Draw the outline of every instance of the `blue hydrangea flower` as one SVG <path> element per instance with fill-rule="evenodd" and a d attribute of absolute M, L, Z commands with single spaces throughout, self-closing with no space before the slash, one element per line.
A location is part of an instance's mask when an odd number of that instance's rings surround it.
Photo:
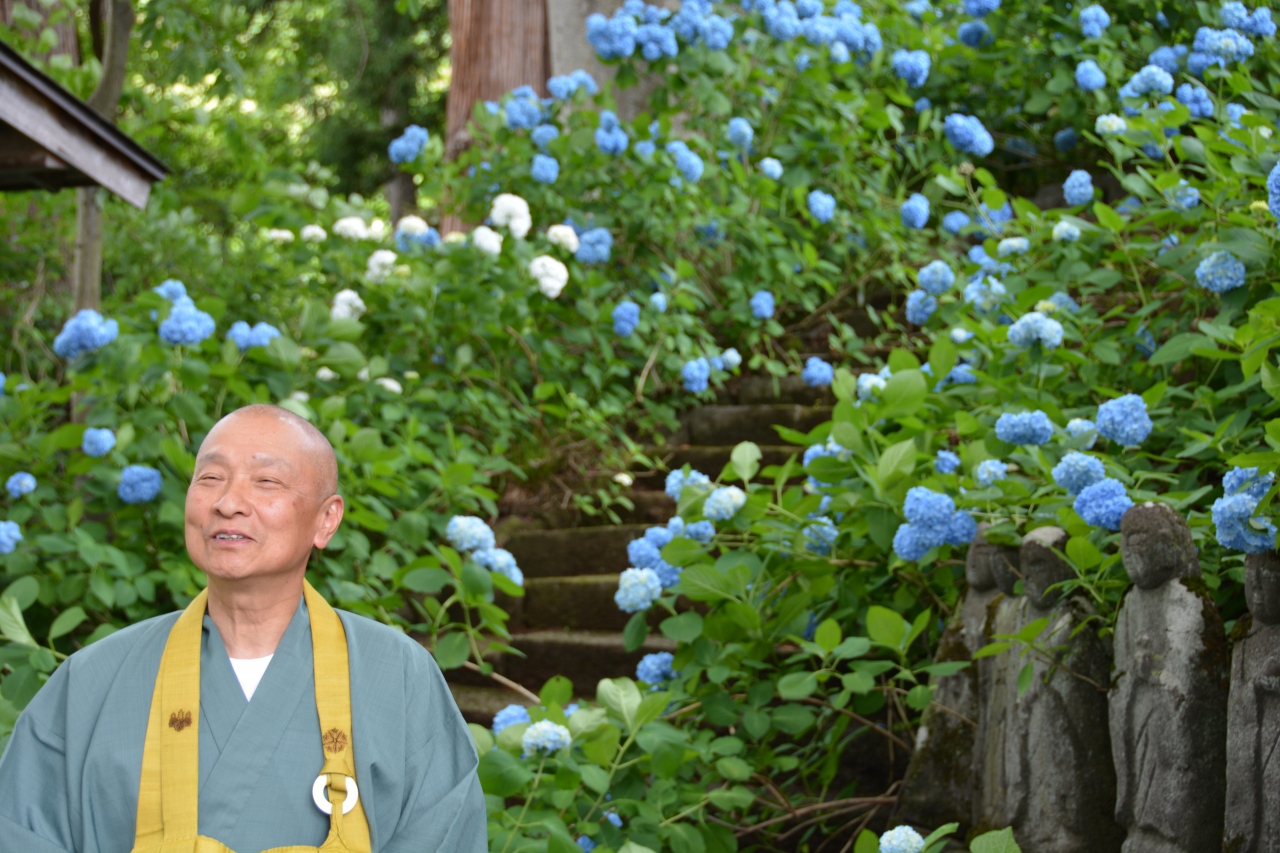
<path fill-rule="evenodd" d="M 733 370 L 740 366 L 742 362 L 742 358 L 739 352 L 734 348 L 729 348 L 722 353 L 720 357 L 724 370 Z"/>
<path fill-rule="evenodd" d="M 541 720 L 530 725 L 523 734 L 522 739 L 523 758 L 539 753 L 549 755 L 569 748 L 572 743 L 572 737 L 569 729 L 550 720 Z"/>
<path fill-rule="evenodd" d="M 783 172 L 783 168 L 781 164 L 777 159 L 770 157 L 766 157 L 760 161 L 759 166 L 761 172 L 768 178 L 775 181 L 779 180 L 782 176 Z"/>
<path fill-rule="evenodd" d="M 1107 84 L 1106 76 L 1094 60 L 1085 60 L 1078 63 L 1075 73 L 1075 78 L 1077 85 L 1082 91 L 1089 92 L 1103 88 Z"/>
<path fill-rule="evenodd" d="M 1041 445 L 1047 443 L 1053 436 L 1053 425 L 1044 411 L 1038 410 L 1028 413 L 1002 413 L 995 424 L 997 437 L 1006 442 L 1019 445 Z"/>
<path fill-rule="evenodd" d="M 116 438 L 112 430 L 105 428 L 87 428 L 82 439 L 82 451 L 87 455 L 93 457 L 103 457 L 113 449 L 116 443 Z"/>
<path fill-rule="evenodd" d="M 1245 285 L 1245 265 L 1229 251 L 1219 250 L 1204 258 L 1196 268 L 1196 279 L 1198 284 L 1211 292 L 1222 293 Z"/>
<path fill-rule="evenodd" d="M 692 393 L 698 393 L 707 390 L 710 371 L 710 365 L 705 357 L 700 357 L 686 362 L 681 370 L 684 389 Z"/>
<path fill-rule="evenodd" d="M 451 517 L 446 527 L 446 538 L 459 551 L 474 551 L 495 548 L 495 538 L 493 532 L 483 520 L 474 516 L 455 516 Z"/>
<path fill-rule="evenodd" d="M 505 549 L 499 548 L 484 548 L 475 551 L 472 556 L 478 564 L 495 573 L 505 576 L 519 586 L 523 586 L 523 574 L 517 563 L 513 554 Z"/>
<path fill-rule="evenodd" d="M 716 488 L 707 498 L 703 507 L 703 515 L 708 519 L 715 521 L 724 521 L 733 518 L 746 502 L 746 494 L 739 488 L 734 486 Z"/>
<path fill-rule="evenodd" d="M 1222 547 L 1247 553 L 1260 553 L 1274 550 L 1277 528 L 1269 519 L 1255 516 L 1257 506 L 1274 482 L 1274 475 L 1259 476 L 1256 468 L 1234 468 L 1223 478 L 1224 496 L 1214 501 L 1211 511 L 1216 530 L 1215 534 Z"/>
<path fill-rule="evenodd" d="M 745 148 L 751 144 L 755 132 L 750 124 L 745 118 L 735 117 L 730 119 L 727 130 L 727 136 L 730 143 L 735 146 Z"/>
<path fill-rule="evenodd" d="M 836 205 L 834 197 L 820 190 L 812 190 L 808 196 L 808 207 L 811 214 L 819 223 L 828 223 L 834 214 Z"/>
<path fill-rule="evenodd" d="M 992 459 L 987 459 L 979 463 L 975 468 L 974 475 L 977 482 L 983 488 L 989 487 L 996 481 L 1005 479 L 1008 467 L 1005 463 Z"/>
<path fill-rule="evenodd" d="M 598 227 L 586 231 L 580 234 L 580 243 L 574 257 L 581 263 L 602 263 L 610 260 L 613 239 L 608 229 Z"/>
<path fill-rule="evenodd" d="M 634 18 L 619 9 L 611 19 L 597 13 L 589 15 L 586 20 L 586 38 L 601 60 L 607 61 L 631 56 L 635 50 L 639 25 Z"/>
<path fill-rule="evenodd" d="M 1120 529 L 1121 520 L 1126 511 L 1133 506 L 1133 502 L 1127 495 L 1123 484 L 1112 478 L 1104 478 L 1082 489 L 1076 497 L 1074 504 L 1075 511 L 1086 523 L 1115 531 Z"/>
<path fill-rule="evenodd" d="M 657 574 L 651 569 L 628 568 L 620 575 L 619 588 L 615 594 L 615 602 L 622 612 L 633 613 L 647 610 L 661 596 L 662 584 Z"/>
<path fill-rule="evenodd" d="M 957 150 L 981 157 L 990 154 L 994 149 L 994 140 L 977 117 L 953 112 L 944 119 L 944 132 L 948 140 Z"/>
<path fill-rule="evenodd" d="M 923 86 L 928 77 L 930 68 L 930 56 L 925 50 L 910 50 L 900 49 L 891 54 L 891 65 L 894 73 L 906 83 L 909 88 Z"/>
<path fill-rule="evenodd" d="M 933 538 L 924 534 L 921 528 L 908 522 L 900 525 L 895 533 L 893 541 L 893 550 L 901 558 L 908 561 L 916 561 L 922 558 L 934 547 L 938 544 Z"/>
<path fill-rule="evenodd" d="M 1268 194 L 1268 207 L 1273 216 L 1280 218 L 1280 163 L 1277 164 L 1268 175 L 1266 182 L 1266 186 Z"/>
<path fill-rule="evenodd" d="M 963 4 L 965 13 L 973 17 L 983 17 L 992 12 L 1000 6 L 1000 0 L 964 0 Z"/>
<path fill-rule="evenodd" d="M 956 509 L 953 499 L 949 496 L 918 485 L 908 490 L 904 503 L 904 515 L 911 524 L 926 528 L 943 528 L 948 525 Z"/>
<path fill-rule="evenodd" d="M 910 229 L 921 229 L 927 224 L 930 210 L 929 200 L 921 193 L 914 193 L 900 206 L 900 218 L 903 225 Z"/>
<path fill-rule="evenodd" d="M 712 522 L 705 520 L 687 524 L 684 529 L 684 535 L 696 541 L 704 544 L 708 543 L 714 538 L 715 532 L 715 528 Z"/>
<path fill-rule="evenodd" d="M 637 142 L 634 146 L 634 151 L 646 160 L 650 159 L 656 150 L 656 146 L 654 142 L 650 140 L 643 140 Z"/>
<path fill-rule="evenodd" d="M 668 143 L 665 147 L 666 152 L 674 158 L 676 167 L 686 181 L 697 182 L 702 175 L 705 167 L 700 157 L 691 151 L 683 141 L 675 140 Z"/>
<path fill-rule="evenodd" d="M 989 276 L 984 279 L 972 281 L 965 286 L 963 293 L 963 297 L 966 303 L 971 305 L 978 311 L 982 313 L 990 313 L 1002 302 L 1007 293 L 1006 288 L 999 280 Z"/>
<path fill-rule="evenodd" d="M 818 357 L 812 356 L 807 359 L 801 374 L 803 381 L 810 387 L 827 387 L 833 382 L 834 370 L 831 364 Z"/>
<path fill-rule="evenodd" d="M 1080 229 L 1074 223 L 1064 220 L 1055 224 L 1052 234 L 1053 240 L 1063 242 L 1073 242 L 1078 241 L 1081 235 Z"/>
<path fill-rule="evenodd" d="M 830 554 L 839 533 L 838 529 L 830 519 L 823 517 L 816 520 L 804 528 L 804 539 L 805 549 L 810 552 L 825 556 Z"/>
<path fill-rule="evenodd" d="M 185 286 L 181 281 L 173 279 L 167 279 L 152 290 L 170 302 L 175 302 L 180 298 L 188 296 Z"/>
<path fill-rule="evenodd" d="M 975 49 L 986 46 L 992 41 L 992 34 L 988 25 L 982 20 L 962 22 L 958 27 L 957 34 L 960 43 Z"/>
<path fill-rule="evenodd" d="M 942 222 L 943 228 L 950 233 L 954 235 L 958 235 L 962 229 L 970 223 L 970 217 L 966 214 L 960 211 L 951 211 L 944 215 Z"/>
<path fill-rule="evenodd" d="M 879 853 L 923 853 L 925 839 L 911 827 L 903 825 L 886 831 L 879 839 Z"/>
<path fill-rule="evenodd" d="M 1076 495 L 1084 489 L 1106 478 L 1105 467 L 1099 459 L 1077 451 L 1071 451 L 1050 471 L 1056 484 L 1066 490 L 1069 495 Z"/>
<path fill-rule="evenodd" d="M 429 140 L 429 134 L 427 130 L 417 125 L 410 125 L 405 130 L 402 135 L 391 142 L 388 148 L 389 157 L 392 162 L 399 164 L 408 163 L 416 160 Z"/>
<path fill-rule="evenodd" d="M 1024 237 L 1009 237 L 1001 240 L 997 247 L 997 253 L 1000 258 L 1004 258 L 1013 255 L 1018 255 L 1025 254 L 1030 248 L 1029 240 Z"/>
<path fill-rule="evenodd" d="M 586 835 L 584 834 L 576 837 L 576 842 L 581 849 L 586 853 L 590 853 L 598 846 L 596 842 Z"/>
<path fill-rule="evenodd" d="M 171 345 L 198 345 L 214 333 L 216 324 L 211 315 L 198 309 L 189 299 L 181 299 L 175 303 L 166 319 L 160 324 L 159 335 L 164 342 Z"/>
<path fill-rule="evenodd" d="M 775 301 L 771 291 L 762 290 L 756 292 L 749 301 L 749 305 L 753 316 L 757 319 L 771 319 L 775 310 Z"/>
<path fill-rule="evenodd" d="M 974 333 L 969 329 L 962 327 L 955 327 L 950 330 L 949 335 L 953 343 L 960 344 L 966 343 L 974 337 Z"/>
<path fill-rule="evenodd" d="M 1107 12 L 1099 5 L 1094 4 L 1081 10 L 1080 15 L 1081 32 L 1087 38 L 1098 38 L 1109 25 L 1111 20 Z"/>
<path fill-rule="evenodd" d="M 1135 446 L 1140 444 L 1148 437 L 1154 425 L 1148 414 L 1146 404 L 1142 397 L 1135 394 L 1127 394 L 1099 405 L 1095 428 L 1100 435 L 1123 446 Z"/>
<path fill-rule="evenodd" d="M 547 88 L 553 98 L 561 100 L 571 99 L 578 89 L 585 90 L 590 96 L 598 93 L 598 87 L 592 76 L 584 70 L 580 69 L 569 75 L 554 76 L 547 81 Z"/>
<path fill-rule="evenodd" d="M 1200 202 L 1200 194 L 1197 188 L 1189 185 L 1186 180 L 1181 180 L 1178 184 L 1165 190 L 1164 194 L 1173 209 L 1183 211 L 1196 207 Z"/>
<path fill-rule="evenodd" d="M 1174 82 L 1172 75 L 1159 66 L 1147 65 L 1133 75 L 1129 82 L 1122 87 L 1119 93 L 1122 97 L 1138 97 L 1152 93 L 1167 95 L 1173 92 Z"/>
<path fill-rule="evenodd" d="M 1054 135 L 1054 144 L 1056 149 L 1062 152 L 1066 152 L 1071 150 L 1078 144 L 1079 136 L 1074 128 L 1068 127 L 1057 131 Z"/>
<path fill-rule="evenodd" d="M 1176 99 L 1187 107 L 1193 118 L 1211 118 L 1214 113 L 1214 103 L 1206 87 L 1186 83 L 1177 86 Z"/>
<path fill-rule="evenodd" d="M 531 136 L 532 140 L 539 149 L 545 150 L 550 143 L 559 136 L 559 130 L 555 125 L 547 124 L 541 124 L 532 131 Z"/>
<path fill-rule="evenodd" d="M 228 332 L 227 339 L 234 341 L 241 352 L 245 351 L 253 347 L 266 347 L 272 339 L 282 336 L 280 330 L 269 324 L 261 322 L 251 327 L 244 321 L 236 321 Z"/>
<path fill-rule="evenodd" d="M 955 281 L 955 275 L 951 267 L 941 260 L 934 260 L 919 270 L 917 274 L 917 283 L 922 290 L 931 295 L 936 296 L 943 294 L 952 287 Z"/>
<path fill-rule="evenodd" d="M 1072 207 L 1087 204 L 1093 200 L 1093 187 L 1091 175 L 1083 170 L 1073 170 L 1063 185 L 1064 195 L 1067 204 Z"/>
<path fill-rule="evenodd" d="M 655 62 L 665 57 L 672 58 L 678 55 L 678 46 L 675 32 L 670 27 L 655 23 L 647 23 L 639 26 L 637 30 L 635 39 L 643 57 L 650 62 Z"/>
<path fill-rule="evenodd" d="M 613 327 L 615 334 L 621 337 L 627 337 L 633 333 L 640 320 L 640 306 L 628 299 L 621 302 L 613 309 L 612 314 Z"/>
<path fill-rule="evenodd" d="M 615 156 L 623 153 L 626 149 L 629 141 L 626 132 L 621 127 L 616 115 L 611 111 L 605 110 L 600 113 L 599 125 L 595 132 L 595 141 L 600 151 L 608 155 Z"/>
<path fill-rule="evenodd" d="M 1188 52 L 1188 47 L 1181 45 L 1163 46 L 1153 51 L 1148 58 L 1148 64 L 1158 66 L 1170 74 L 1178 74 L 1181 62 Z"/>
<path fill-rule="evenodd" d="M 1062 311 L 1069 313 L 1074 313 L 1079 310 L 1079 305 L 1067 294 L 1063 292 L 1058 292 L 1053 294 L 1048 298 L 1037 303 L 1036 310 L 1046 314 Z"/>
<path fill-rule="evenodd" d="M 549 184 L 555 183 L 559 174 L 559 164 L 557 158 L 540 153 L 534 155 L 530 170 L 531 177 L 538 182 Z"/>
<path fill-rule="evenodd" d="M 1097 428 L 1093 421 L 1081 418 L 1071 418 L 1065 428 L 1065 432 L 1072 438 L 1076 438 L 1089 433 L 1094 433 L 1085 445 L 1086 450 L 1092 448 L 1096 442 L 1097 436 Z"/>
<path fill-rule="evenodd" d="M 37 482 L 33 475 L 28 472 L 17 472 L 9 477 L 6 483 L 6 489 L 11 497 L 16 500 L 34 491 L 37 486 Z"/>
<path fill-rule="evenodd" d="M 937 308 L 938 303 L 936 298 L 923 290 L 917 289 L 909 294 L 906 303 L 906 320 L 915 325 L 924 325 Z"/>
<path fill-rule="evenodd" d="M 160 471 L 152 467 L 140 465 L 129 465 L 122 470 L 121 478 L 117 491 L 118 497 L 124 502 L 130 504 L 139 504 L 151 501 L 159 494 L 162 484 L 162 477 Z"/>
<path fill-rule="evenodd" d="M 672 668 L 674 657 L 670 652 L 647 653 L 637 665 L 636 674 L 637 681 L 652 685 L 658 685 L 671 679 L 675 674 Z"/>
<path fill-rule="evenodd" d="M 955 473 L 959 468 L 961 464 L 961 460 L 959 456 L 950 450 L 940 449 L 935 457 L 934 468 L 937 473 L 947 475 Z"/>
<path fill-rule="evenodd" d="M 660 313 L 665 313 L 668 306 L 668 300 L 666 294 L 659 292 L 650 294 L 649 301 L 650 306 Z"/>
<path fill-rule="evenodd" d="M 15 521 L 0 521 L 0 554 L 8 554 L 13 552 L 16 548 L 17 544 L 23 540 L 23 538 L 20 527 Z"/>
<path fill-rule="evenodd" d="M 1064 331 L 1062 324 L 1038 311 L 1031 311 L 1009 326 L 1008 340 L 1016 346 L 1026 349 L 1038 343 L 1045 349 L 1054 349 L 1062 344 Z"/>
<path fill-rule="evenodd" d="M 96 350 L 115 340 L 118 335 L 118 321 L 105 319 L 97 311 L 90 309 L 82 309 L 69 319 L 54 340 L 53 347 L 55 354 L 64 359 L 71 360 L 84 353 Z"/>
<path fill-rule="evenodd" d="M 517 704 L 510 704 L 495 714 L 492 724 L 492 730 L 495 735 L 499 734 L 502 730 L 513 725 L 531 722 L 530 714 L 525 706 Z"/>
<path fill-rule="evenodd" d="M 1251 41 L 1242 33 L 1230 28 L 1219 30 L 1208 27 L 1201 27 L 1197 30 L 1192 47 L 1193 54 L 1188 59 L 1189 70 L 1193 59 L 1197 54 L 1212 57 L 1221 64 L 1244 61 L 1254 54 L 1254 47 Z"/>
<path fill-rule="evenodd" d="M 679 500 L 682 490 L 686 487 L 701 488 L 710 486 L 711 482 L 707 475 L 692 469 L 686 476 L 683 470 L 670 471 L 665 481 L 664 488 L 667 495 L 674 500 Z"/>
<path fill-rule="evenodd" d="M 1192 74 L 1200 78 L 1207 69 L 1214 66 L 1225 67 L 1225 60 L 1207 53 L 1199 52 L 1192 52 L 1187 57 L 1187 70 Z"/>

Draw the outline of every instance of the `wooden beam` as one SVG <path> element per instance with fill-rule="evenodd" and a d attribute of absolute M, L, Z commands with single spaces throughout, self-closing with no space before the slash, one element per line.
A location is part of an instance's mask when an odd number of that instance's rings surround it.
<path fill-rule="evenodd" d="M 21 80 L 7 73 L 0 72 L 0 118 L 63 162 L 83 173 L 139 209 L 145 208 L 151 187 L 151 179 L 142 173 L 120 154 L 104 145 L 85 127 L 67 116 L 44 96 Z"/>

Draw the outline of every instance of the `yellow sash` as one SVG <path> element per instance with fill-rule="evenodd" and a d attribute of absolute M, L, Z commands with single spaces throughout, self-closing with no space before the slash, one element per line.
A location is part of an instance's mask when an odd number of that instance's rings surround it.
<path fill-rule="evenodd" d="M 153 695 L 144 750 L 133 853 L 235 853 L 218 841 L 198 834 L 198 805 L 200 690 L 200 662 L 203 620 L 208 592 L 203 590 L 179 617 L 168 637 Z M 350 700 L 348 649 L 342 622 L 331 606 L 304 580 L 304 595 L 310 617 L 316 702 L 322 736 L 319 746 L 325 759 L 320 775 L 328 781 L 328 801 L 332 809 L 330 833 L 321 847 L 295 846 L 274 848 L 264 853 L 371 853 L 370 833 L 360 797 L 346 815 L 342 814 L 349 780 L 356 779 Z"/>

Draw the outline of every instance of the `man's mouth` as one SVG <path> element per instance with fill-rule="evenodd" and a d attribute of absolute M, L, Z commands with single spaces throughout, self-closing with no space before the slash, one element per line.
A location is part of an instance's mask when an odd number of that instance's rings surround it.
<path fill-rule="evenodd" d="M 238 541 L 247 539 L 249 537 L 239 534 L 219 533 L 214 536 L 215 539 L 227 541 Z"/>

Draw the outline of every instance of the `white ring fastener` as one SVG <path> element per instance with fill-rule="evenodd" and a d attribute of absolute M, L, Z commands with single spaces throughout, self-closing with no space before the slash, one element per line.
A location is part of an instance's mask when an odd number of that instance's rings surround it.
<path fill-rule="evenodd" d="M 320 811 L 327 815 L 332 815 L 332 805 L 325 794 L 328 786 L 327 774 L 320 774 L 312 786 L 312 794 L 315 804 Z M 346 796 L 342 805 L 342 814 L 347 814 L 353 810 L 359 796 L 356 782 L 352 777 L 346 776 Z"/>

